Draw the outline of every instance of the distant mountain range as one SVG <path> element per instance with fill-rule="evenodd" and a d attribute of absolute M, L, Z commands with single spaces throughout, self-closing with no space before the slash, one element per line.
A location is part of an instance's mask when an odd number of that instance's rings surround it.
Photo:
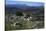
<path fill-rule="evenodd" d="M 17 4 L 13 5 L 5 5 L 6 7 L 5 8 L 6 10 L 4 11 L 9 12 L 15 13 L 17 11 L 29 13 L 33 12 L 31 13 L 37 13 L 41 10 L 40 9 L 44 7 L 45 6 L 29 6 L 25 4 Z"/>
<path fill-rule="evenodd" d="M 6 7 L 6 9 L 11 9 L 9 8 L 13 9 L 17 9 L 15 8 L 21 9 L 25 9 L 23 10 L 28 9 L 29 9 L 41 7 L 43 6 L 28 6 L 25 4 L 16 4 L 14 5 L 5 5 Z"/>

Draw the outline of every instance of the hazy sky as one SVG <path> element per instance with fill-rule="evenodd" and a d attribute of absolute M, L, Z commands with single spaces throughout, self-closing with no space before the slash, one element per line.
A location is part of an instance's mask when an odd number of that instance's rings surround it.
<path fill-rule="evenodd" d="M 6 0 L 6 4 L 10 5 L 11 4 L 25 4 L 31 6 L 43 6 L 43 3 L 40 2 L 43 0 Z"/>
<path fill-rule="evenodd" d="M 43 0 L 5 0 L 8 1 L 30 1 L 37 2 L 41 2 Z"/>

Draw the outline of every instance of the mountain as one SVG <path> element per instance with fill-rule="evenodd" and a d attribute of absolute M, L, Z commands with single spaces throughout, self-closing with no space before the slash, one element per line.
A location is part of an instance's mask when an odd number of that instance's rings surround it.
<path fill-rule="evenodd" d="M 8 9 L 11 8 L 15 8 L 24 9 L 30 7 L 30 6 L 25 5 L 27 4 L 16 4 L 14 5 L 6 5 L 7 10 Z"/>
<path fill-rule="evenodd" d="M 23 11 L 28 9 L 31 8 L 31 7 L 24 4 L 16 4 L 14 5 L 4 5 L 6 6 L 5 9 L 9 11 L 14 11 L 19 10 L 23 10 Z"/>
<path fill-rule="evenodd" d="M 43 8 L 43 6 L 29 6 L 25 4 L 16 4 L 14 5 L 5 5 L 6 7 L 5 8 L 6 10 L 4 11 L 9 12 L 15 13 L 17 11 L 28 13 L 31 14 L 29 13 L 34 13 L 35 14 L 40 12 L 42 10 L 39 10 Z"/>

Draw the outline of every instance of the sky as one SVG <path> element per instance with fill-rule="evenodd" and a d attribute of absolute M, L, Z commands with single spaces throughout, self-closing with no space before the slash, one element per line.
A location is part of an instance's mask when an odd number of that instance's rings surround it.
<path fill-rule="evenodd" d="M 10 5 L 11 4 L 25 4 L 29 6 L 43 6 L 44 4 L 40 2 L 43 0 L 6 0 L 6 4 Z"/>
<path fill-rule="evenodd" d="M 30 1 L 37 2 L 41 2 L 43 0 L 5 0 L 8 1 Z"/>

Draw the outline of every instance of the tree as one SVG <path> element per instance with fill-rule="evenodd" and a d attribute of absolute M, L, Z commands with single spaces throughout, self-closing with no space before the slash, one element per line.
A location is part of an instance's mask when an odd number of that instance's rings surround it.
<path fill-rule="evenodd" d="M 17 11 L 16 14 L 16 16 L 23 16 L 22 12 Z"/>
<path fill-rule="evenodd" d="M 27 13 L 26 17 L 30 17 L 29 13 L 28 15 Z"/>

